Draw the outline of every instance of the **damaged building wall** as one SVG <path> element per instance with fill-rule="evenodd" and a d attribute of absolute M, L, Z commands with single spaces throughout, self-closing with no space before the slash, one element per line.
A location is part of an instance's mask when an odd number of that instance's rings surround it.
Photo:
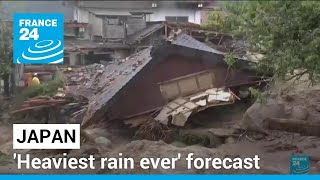
<path fill-rule="evenodd" d="M 146 22 L 144 18 L 145 17 L 130 17 L 128 18 L 127 27 L 127 35 L 131 35 L 146 28 L 147 27 Z"/>
<path fill-rule="evenodd" d="M 100 17 L 98 17 L 92 14 L 90 14 L 89 17 L 89 21 L 91 22 L 92 26 L 92 30 L 91 32 L 92 38 L 93 40 L 95 36 L 96 37 L 102 38 L 103 36 L 103 19 Z"/>
<path fill-rule="evenodd" d="M 211 59 L 196 56 L 190 57 L 179 55 L 173 55 L 175 56 L 170 56 L 158 64 L 145 71 L 140 74 L 140 78 L 134 82 L 132 86 L 128 88 L 116 102 L 108 111 L 108 118 L 112 119 L 129 117 L 162 107 L 167 103 L 161 92 L 159 83 L 173 79 L 207 70 L 214 71 L 215 79 L 214 85 L 217 87 L 228 85 L 235 82 L 239 84 L 248 82 L 248 75 L 242 72 L 234 71 L 232 75 L 227 78 L 228 68 L 226 65 L 220 64 L 216 64 L 212 58 L 218 58 L 211 55 Z"/>

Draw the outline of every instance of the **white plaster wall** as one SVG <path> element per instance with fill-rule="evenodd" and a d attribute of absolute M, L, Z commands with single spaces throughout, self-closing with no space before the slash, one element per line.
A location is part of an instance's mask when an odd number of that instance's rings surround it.
<path fill-rule="evenodd" d="M 85 9 L 76 7 L 74 10 L 74 19 L 78 21 L 78 22 L 85 23 L 89 23 L 89 12 L 86 10 Z"/>
<path fill-rule="evenodd" d="M 89 22 L 92 26 L 92 35 L 97 36 L 103 36 L 103 19 L 92 14 L 89 14 Z"/>
<path fill-rule="evenodd" d="M 88 27 L 87 32 L 88 30 L 88 34 L 85 35 L 86 38 L 93 38 L 91 37 L 95 35 L 98 36 L 102 36 L 103 34 L 103 22 L 102 18 L 96 16 L 91 13 L 87 10 L 83 8 L 78 8 L 78 7 L 74 9 L 74 18 L 79 22 L 83 23 L 87 23 L 89 24 Z"/>
<path fill-rule="evenodd" d="M 69 62 L 71 66 L 73 66 L 77 64 L 78 60 L 77 54 L 73 53 L 72 52 L 69 56 Z"/>
<path fill-rule="evenodd" d="M 151 10 L 154 13 L 146 15 L 146 20 L 151 22 L 158 21 L 165 21 L 165 16 L 189 16 L 188 21 L 193 23 L 200 24 L 201 22 L 201 15 L 200 10 L 192 9 L 185 9 L 169 8 L 165 7 L 167 8 L 155 8 Z M 83 8 L 75 8 L 74 14 L 75 18 L 79 22 L 90 23 L 90 13 L 86 10 Z M 117 13 L 122 14 L 126 14 L 130 12 L 130 10 L 126 9 L 117 9 Z"/>
<path fill-rule="evenodd" d="M 200 24 L 202 23 L 201 16 L 201 10 L 196 10 L 195 13 L 195 22 L 193 23 Z"/>
<path fill-rule="evenodd" d="M 199 10 L 191 9 L 185 9 L 167 8 L 157 8 L 153 9 L 153 14 L 147 15 L 147 20 L 152 22 L 153 21 L 165 21 L 165 17 L 168 16 L 189 16 L 188 21 L 192 23 L 200 24 L 201 20 L 201 15 Z"/>

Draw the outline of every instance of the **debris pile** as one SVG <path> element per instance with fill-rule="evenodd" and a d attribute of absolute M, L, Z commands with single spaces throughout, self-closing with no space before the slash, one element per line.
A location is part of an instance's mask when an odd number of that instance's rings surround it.
<path fill-rule="evenodd" d="M 104 72 L 104 65 L 100 64 L 90 64 L 92 65 L 85 66 L 78 68 L 71 68 L 71 67 L 64 69 L 64 74 L 67 81 L 67 85 L 69 86 L 76 85 L 86 85 L 91 79 L 95 79 L 95 76 L 99 76 L 97 75 L 100 74 Z"/>
<path fill-rule="evenodd" d="M 226 91 L 216 88 L 212 88 L 214 89 L 209 89 L 201 93 L 196 94 L 189 97 L 179 98 L 172 101 L 165 105 L 158 115 L 155 118 L 155 120 L 160 122 L 163 124 L 167 125 L 171 119 L 171 124 L 178 126 L 184 126 L 189 117 L 193 114 L 201 111 L 209 107 L 225 105 L 234 103 L 236 98 L 240 100 L 231 90 Z"/>
<path fill-rule="evenodd" d="M 85 98 L 88 102 L 89 98 L 97 91 L 95 84 L 96 85 L 100 79 L 101 74 L 105 71 L 105 66 L 101 64 L 90 64 L 92 65 L 85 66 L 78 68 L 68 68 L 64 70 L 64 73 L 66 81 L 66 88 L 68 92 L 68 93 L 72 94 L 72 96 Z"/>
<path fill-rule="evenodd" d="M 136 136 L 139 136 L 144 139 L 153 140 L 166 140 L 169 136 L 172 131 L 170 130 L 168 126 L 162 124 L 157 121 L 154 121 L 154 120 L 150 118 L 151 119 L 146 119 L 146 121 L 139 126 L 138 125 L 138 129 L 136 133 Z"/>
<path fill-rule="evenodd" d="M 35 97 L 37 98 L 32 98 L 26 101 L 25 100 L 21 106 L 20 106 L 15 110 L 11 112 L 12 115 L 20 113 L 26 113 L 35 110 L 41 110 L 45 108 L 52 108 L 61 106 L 66 104 L 69 102 L 65 99 L 56 99 L 49 97 Z"/>
<path fill-rule="evenodd" d="M 84 113 L 87 107 L 87 101 L 79 98 L 74 98 L 71 96 L 64 93 L 60 91 L 56 95 L 52 97 L 44 96 L 40 96 L 28 99 L 18 106 L 14 110 L 9 113 L 12 115 L 22 115 L 33 114 L 33 112 L 40 112 L 36 114 L 39 117 L 45 117 L 47 122 L 53 119 L 59 121 L 62 119 L 68 119 L 66 120 L 77 118 L 83 118 L 78 116 Z M 62 118 L 62 116 L 66 117 L 68 118 Z"/>

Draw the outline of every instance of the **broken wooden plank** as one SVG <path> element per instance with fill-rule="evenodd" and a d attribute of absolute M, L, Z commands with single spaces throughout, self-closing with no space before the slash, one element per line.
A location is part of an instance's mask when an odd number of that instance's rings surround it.
<path fill-rule="evenodd" d="M 303 135 L 314 136 L 320 136 L 320 123 L 308 122 L 308 121 L 292 119 L 271 118 L 270 118 L 268 118 L 264 120 L 264 122 L 267 128 L 271 130 L 277 130 L 286 131 L 290 132 L 299 133 Z"/>
<path fill-rule="evenodd" d="M 30 98 L 27 100 L 34 100 L 43 99 L 47 99 L 48 100 L 52 98 L 48 96 L 38 96 L 36 97 Z"/>
<path fill-rule="evenodd" d="M 74 116 L 76 116 L 82 113 L 87 109 L 85 108 L 83 109 L 82 109 L 71 114 L 72 118 Z"/>
<path fill-rule="evenodd" d="M 24 104 L 28 104 L 32 106 L 33 105 L 49 104 L 56 104 L 67 103 L 67 101 L 63 99 L 64 100 L 55 100 L 53 99 L 49 100 L 43 99 L 39 99 L 37 100 L 33 100 L 25 101 Z"/>
<path fill-rule="evenodd" d="M 239 100 L 241 100 L 238 96 L 231 91 L 230 88 L 228 88 L 229 92 L 229 94 L 230 92 L 232 96 Z"/>
<path fill-rule="evenodd" d="M 38 109 L 52 107 L 49 105 L 39 105 L 41 106 L 36 106 L 24 108 L 16 110 L 10 112 L 10 114 L 14 115 L 15 114 L 25 112 L 32 110 L 34 110 Z"/>

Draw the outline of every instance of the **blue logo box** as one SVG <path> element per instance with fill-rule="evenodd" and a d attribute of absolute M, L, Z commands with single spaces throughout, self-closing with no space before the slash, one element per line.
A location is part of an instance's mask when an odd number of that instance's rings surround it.
<path fill-rule="evenodd" d="M 309 156 L 297 155 L 290 157 L 290 174 L 308 174 L 310 170 L 310 161 Z"/>
<path fill-rule="evenodd" d="M 14 48 L 13 46 L 14 55 L 13 64 L 63 64 L 63 59 L 64 55 L 63 51 L 64 47 L 64 19 L 63 14 L 49 13 L 14 13 L 14 26 L 13 24 L 14 31 Z"/>

